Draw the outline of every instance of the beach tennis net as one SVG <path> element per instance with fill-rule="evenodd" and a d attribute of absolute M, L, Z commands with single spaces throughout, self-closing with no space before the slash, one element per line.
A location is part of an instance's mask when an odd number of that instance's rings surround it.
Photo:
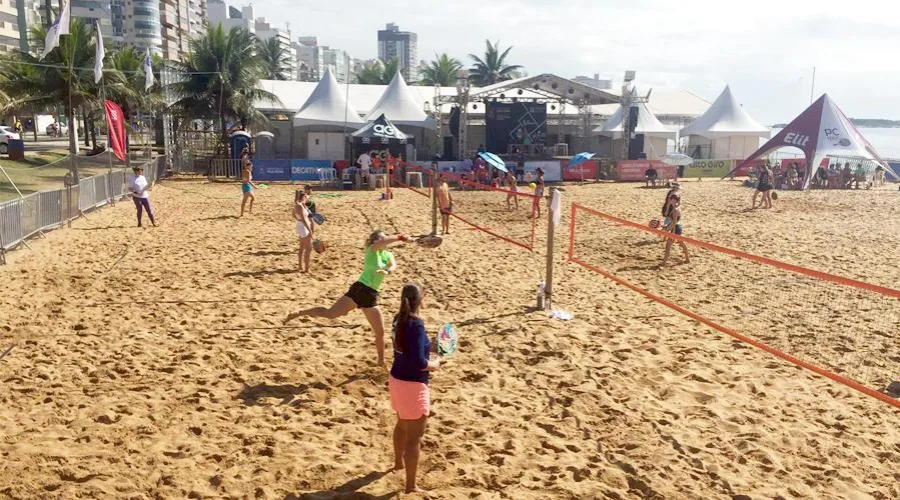
<path fill-rule="evenodd" d="M 530 251 L 534 249 L 537 210 L 539 201 L 537 197 L 527 192 L 527 188 L 513 191 L 504 187 L 496 188 L 480 183 L 473 182 L 462 175 L 444 172 L 443 177 L 449 185 L 452 202 L 451 234 L 454 230 L 475 230 L 483 232 L 495 238 Z M 407 172 L 422 172 L 423 188 L 408 186 L 399 173 L 392 176 L 392 185 L 410 189 L 423 196 L 431 198 L 432 175 L 430 171 L 410 167 Z M 462 228 L 456 221 L 463 223 Z"/>
<path fill-rule="evenodd" d="M 898 407 L 900 401 L 885 394 L 885 390 L 900 379 L 900 355 L 897 338 L 900 333 L 900 291 L 866 283 L 738 251 L 695 239 L 678 237 L 573 203 L 570 221 L 569 260 L 678 311 L 704 324 L 784 359 Z M 661 269 L 657 267 L 663 256 L 666 236 L 673 239 L 669 264 Z M 690 263 L 685 263 L 680 243 L 684 243 L 690 253 Z"/>

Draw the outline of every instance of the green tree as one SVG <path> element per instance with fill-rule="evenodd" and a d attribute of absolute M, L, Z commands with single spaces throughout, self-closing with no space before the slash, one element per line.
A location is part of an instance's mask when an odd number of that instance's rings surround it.
<path fill-rule="evenodd" d="M 27 52 L 16 52 L 9 55 L 0 67 L 0 85 L 9 98 L 4 107 L 5 112 L 36 111 L 51 111 L 59 107 L 65 109 L 69 132 L 69 152 L 77 155 L 78 147 L 75 137 L 77 126 L 76 118 L 78 108 L 83 110 L 98 106 L 98 88 L 94 81 L 95 34 L 93 29 L 78 18 L 73 18 L 70 27 L 70 34 L 60 36 L 59 46 L 55 48 L 42 60 Z M 43 53 L 46 29 L 40 25 L 30 29 L 35 44 L 32 48 L 35 53 Z M 110 84 L 122 83 L 122 78 L 118 72 L 112 71 L 109 75 Z M 74 179 L 78 180 L 78 172 L 74 161 L 71 166 Z"/>
<path fill-rule="evenodd" d="M 274 80 L 287 80 L 290 64 L 288 52 L 276 37 L 272 37 L 266 40 L 258 42 L 258 54 L 265 66 L 265 79 Z"/>
<path fill-rule="evenodd" d="M 512 47 L 508 47 L 501 54 L 499 45 L 499 41 L 492 45 L 489 40 L 485 40 L 486 48 L 483 58 L 470 53 L 469 56 L 474 62 L 469 71 L 470 77 L 470 81 L 477 86 L 485 86 L 514 78 L 517 73 L 523 68 L 519 65 L 506 65 L 506 58 Z"/>
<path fill-rule="evenodd" d="M 385 62 L 379 60 L 364 63 L 362 67 L 355 74 L 358 83 L 365 84 L 388 85 L 398 71 L 399 62 L 395 59 L 391 59 Z"/>
<path fill-rule="evenodd" d="M 189 40 L 190 51 L 182 62 L 168 62 L 175 70 L 174 82 L 168 89 L 177 99 L 170 108 L 187 124 L 190 119 L 201 118 L 211 119 L 218 118 L 222 133 L 223 145 L 227 140 L 227 131 L 224 127 L 228 120 L 233 120 L 245 127 L 255 123 L 267 124 L 267 119 L 255 106 L 260 103 L 280 103 L 279 99 L 272 93 L 259 88 L 258 83 L 266 74 L 266 67 L 262 59 L 256 52 L 256 39 L 250 32 L 241 28 L 234 28 L 227 33 L 220 24 L 209 28 L 205 35 Z"/>
<path fill-rule="evenodd" d="M 436 59 L 430 62 L 428 66 L 422 73 L 422 79 L 420 83 L 427 85 L 438 85 L 447 87 L 455 85 L 458 72 L 463 68 L 463 64 L 459 60 L 449 57 L 445 52 L 439 56 L 436 53 Z"/>

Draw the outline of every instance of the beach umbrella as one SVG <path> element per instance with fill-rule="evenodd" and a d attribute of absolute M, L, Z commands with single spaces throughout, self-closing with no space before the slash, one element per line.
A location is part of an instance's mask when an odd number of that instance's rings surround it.
<path fill-rule="evenodd" d="M 585 152 L 581 152 L 583 153 L 579 153 L 571 158 L 566 168 L 572 168 L 594 157 L 594 153 Z"/>
<path fill-rule="evenodd" d="M 505 162 L 501 158 L 496 155 L 492 153 L 486 152 L 479 152 L 478 155 L 481 158 L 489 165 L 505 173 L 508 172 Z"/>
<path fill-rule="evenodd" d="M 692 157 L 685 154 L 679 153 L 669 153 L 660 157 L 660 161 L 661 161 L 669 165 L 678 166 L 686 166 L 690 165 L 695 161 Z"/>

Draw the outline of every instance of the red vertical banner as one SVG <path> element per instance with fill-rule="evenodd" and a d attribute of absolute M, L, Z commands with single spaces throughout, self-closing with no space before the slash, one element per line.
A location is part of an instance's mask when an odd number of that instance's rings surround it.
<path fill-rule="evenodd" d="M 125 136 L 125 126 L 124 122 L 125 118 L 122 110 L 117 104 L 109 100 L 105 100 L 105 106 L 106 116 L 109 130 L 108 134 L 110 146 L 118 159 L 124 162 L 126 157 Z"/>

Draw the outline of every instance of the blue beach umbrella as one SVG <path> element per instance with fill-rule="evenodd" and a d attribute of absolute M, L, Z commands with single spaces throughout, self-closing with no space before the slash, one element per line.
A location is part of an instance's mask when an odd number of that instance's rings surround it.
<path fill-rule="evenodd" d="M 479 152 L 478 156 L 484 160 L 488 165 L 492 166 L 505 173 L 508 172 L 505 162 L 501 158 L 494 154 L 489 152 Z"/>
<path fill-rule="evenodd" d="M 585 152 L 581 152 L 583 153 L 579 153 L 571 158 L 566 168 L 572 168 L 579 165 L 584 162 L 594 157 L 594 153 Z"/>

